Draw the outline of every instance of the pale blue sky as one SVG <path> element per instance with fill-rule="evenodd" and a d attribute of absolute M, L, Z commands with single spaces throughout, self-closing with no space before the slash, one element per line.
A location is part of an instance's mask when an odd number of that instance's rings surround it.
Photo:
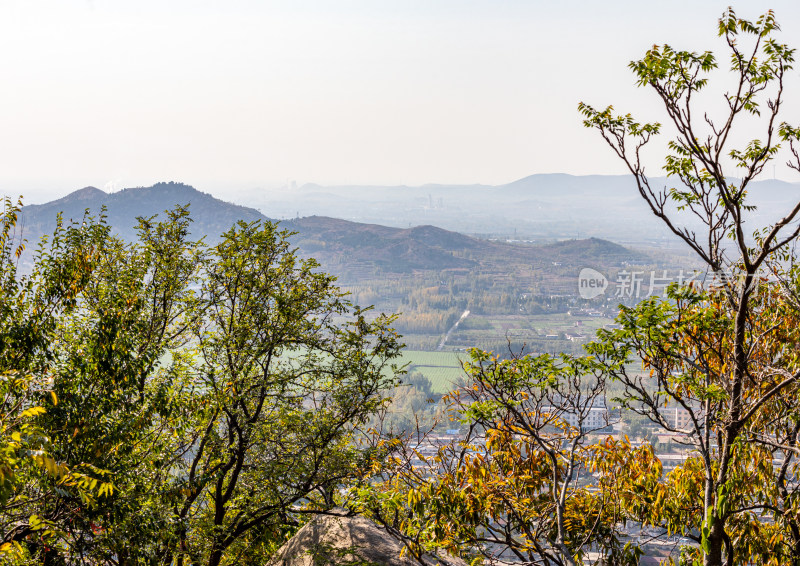
<path fill-rule="evenodd" d="M 475 0 L 223 1 L 2 0 L 0 8 L 0 193 L 25 193 L 28 202 L 39 202 L 89 184 L 101 187 L 147 185 L 160 180 L 181 180 L 213 193 L 273 186 L 292 180 L 328 184 L 504 183 L 532 173 L 612 174 L 624 171 L 594 135 L 581 127 L 575 105 L 581 100 L 657 118 L 653 95 L 635 87 L 626 64 L 655 42 L 698 50 L 720 47 L 715 34 L 716 20 L 729 2 L 566 1 L 562 2 Z M 752 18 L 772 6 L 784 28 L 783 39 L 800 47 L 800 2 L 780 1 L 735 3 L 739 15 Z M 800 74 L 793 72 L 787 118 L 800 123 Z M 800 181 L 781 165 L 777 176 Z"/>

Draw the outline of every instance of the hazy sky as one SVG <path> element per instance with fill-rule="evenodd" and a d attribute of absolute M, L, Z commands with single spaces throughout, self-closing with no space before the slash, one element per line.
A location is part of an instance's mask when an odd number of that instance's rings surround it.
<path fill-rule="evenodd" d="M 455 0 L 219 1 L 1 0 L 0 9 L 0 193 L 25 193 L 27 202 L 40 202 L 86 185 L 116 187 L 148 185 L 161 180 L 180 180 L 212 193 L 278 185 L 290 180 L 328 184 L 504 183 L 534 173 L 610 174 L 624 172 L 595 134 L 581 126 L 575 105 L 581 100 L 660 119 L 652 94 L 636 87 L 626 64 L 657 42 L 698 50 L 721 47 L 715 34 L 716 21 L 729 1 L 549 1 Z M 734 4 L 739 15 L 752 18 L 772 6 L 783 28 L 783 40 L 800 46 L 800 1 L 773 1 Z M 800 123 L 800 76 L 795 69 L 787 117 Z M 790 181 L 800 178 L 781 165 L 776 174 Z"/>

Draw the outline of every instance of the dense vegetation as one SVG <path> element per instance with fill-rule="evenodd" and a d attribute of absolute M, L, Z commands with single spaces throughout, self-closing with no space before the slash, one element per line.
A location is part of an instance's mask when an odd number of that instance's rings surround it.
<path fill-rule="evenodd" d="M 166 220 L 140 219 L 138 242 L 129 244 L 111 236 L 108 225 L 86 218 L 79 224 L 61 226 L 37 250 L 33 272 L 21 277 L 16 270 L 20 249 L 14 234 L 18 210 L 8 202 L 0 219 L 0 402 L 0 537 L 0 549 L 8 558 L 50 564 L 229 564 L 262 562 L 311 508 L 331 506 L 335 492 L 371 467 L 375 449 L 358 443 L 367 437 L 358 432 L 384 403 L 383 391 L 397 382 L 390 364 L 400 347 L 386 317 L 369 321 L 346 301 L 329 275 L 318 273 L 314 261 L 298 261 L 282 232 L 270 223 L 237 223 L 212 247 L 188 239 L 189 218 L 185 209 L 175 209 Z"/>

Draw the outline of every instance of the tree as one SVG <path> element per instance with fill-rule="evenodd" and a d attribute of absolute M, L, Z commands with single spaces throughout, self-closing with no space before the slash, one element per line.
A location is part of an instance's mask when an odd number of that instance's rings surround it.
<path fill-rule="evenodd" d="M 419 372 L 409 370 L 403 378 L 403 382 L 391 392 L 391 404 L 382 412 L 374 417 L 374 428 L 389 433 L 409 433 L 416 429 L 427 430 L 435 421 L 438 404 L 443 395 L 432 391 L 432 385 L 429 379 Z"/>
<path fill-rule="evenodd" d="M 113 237 L 102 219 L 59 228 L 51 241 L 38 246 L 30 276 L 17 276 L 14 246 L 3 246 L 0 339 L 0 371 L 7 394 L 1 417 L 3 467 L 6 504 L 0 512 L 1 550 L 47 564 L 87 561 L 98 564 L 228 564 L 261 560 L 311 513 L 336 505 L 340 488 L 372 465 L 370 445 L 363 445 L 360 428 L 385 401 L 382 391 L 396 383 L 393 361 L 400 346 L 387 318 L 353 307 L 313 260 L 299 260 L 287 241 L 290 234 L 269 223 L 238 223 L 213 246 L 188 239 L 188 210 L 178 207 L 162 221 L 140 219 L 138 242 L 127 243 Z M 22 463 L 18 455 L 30 448 L 39 449 L 40 459 Z"/>
<path fill-rule="evenodd" d="M 227 551 L 246 534 L 251 535 L 250 545 L 270 540 L 303 505 L 310 509 L 334 506 L 338 489 L 368 461 L 355 444 L 354 434 L 385 401 L 381 392 L 394 382 L 390 362 L 400 352 L 395 333 L 386 326 L 390 320 L 381 316 L 369 323 L 363 310 L 352 309 L 334 285 L 334 277 L 318 272 L 315 261 L 299 261 L 290 251 L 287 232 L 279 232 L 273 225 L 240 224 L 225 234 L 204 267 L 201 301 L 205 313 L 201 324 L 195 327 L 193 341 L 201 364 L 192 371 L 204 406 L 194 427 L 195 435 L 185 447 L 192 457 L 184 461 L 183 496 L 176 507 L 177 522 L 190 528 L 181 532 L 179 562 L 220 564 Z M 251 536 L 256 530 L 264 533 L 261 538 Z"/>
<path fill-rule="evenodd" d="M 50 515 L 45 509 L 48 495 L 58 491 L 90 505 L 113 489 L 104 471 L 81 459 L 67 461 L 58 451 L 58 435 L 62 430 L 50 427 L 45 418 L 47 410 L 57 406 L 59 400 L 53 368 L 55 357 L 53 344 L 58 341 L 58 321 L 73 311 L 99 257 L 97 246 L 107 235 L 106 227 L 91 222 L 64 228 L 60 218 L 48 244 L 43 241 L 35 254 L 38 260 L 31 273 L 23 276 L 18 270 L 24 247 L 16 225 L 21 203 L 14 205 L 6 198 L 0 220 L 0 393 L 0 502 L 3 510 L 0 514 L 0 553 L 19 557 L 29 553 L 53 556 L 51 548 L 64 534 L 61 509 Z"/>
<path fill-rule="evenodd" d="M 766 509 L 766 486 L 761 494 L 748 494 L 745 471 L 758 450 L 779 444 L 788 456 L 797 440 L 786 446 L 786 423 L 779 433 L 771 417 L 777 405 L 789 410 L 779 413 L 796 420 L 798 370 L 794 356 L 783 349 L 787 338 L 794 340 L 789 302 L 781 300 L 782 309 L 776 319 L 768 303 L 769 293 L 759 294 L 757 283 L 769 273 L 779 274 L 779 260 L 788 260 L 789 247 L 800 232 L 797 222 L 800 201 L 787 211 L 786 215 L 748 237 L 744 227 L 753 208 L 747 194 L 752 182 L 782 150 L 789 149 L 789 166 L 800 171 L 797 146 L 800 129 L 780 121 L 786 73 L 792 69 L 794 50 L 773 38 L 779 27 L 771 11 L 754 22 L 741 19 L 729 8 L 719 21 L 718 32 L 727 45 L 734 88 L 725 94 L 722 106 L 703 111 L 697 94 L 707 88 L 710 74 L 719 65 L 711 52 L 697 53 L 656 46 L 630 65 L 641 86 L 649 87 L 658 95 L 675 135 L 669 142 L 664 169 L 673 185 L 660 188 L 646 174 L 641 159 L 644 148 L 662 130 L 659 123 L 639 123 L 630 115 L 614 115 L 612 106 L 600 111 L 582 102 L 579 106 L 586 126 L 597 130 L 634 176 L 640 194 L 655 215 L 701 259 L 721 284 L 712 293 L 694 289 L 672 289 L 669 302 L 651 300 L 621 313 L 622 330 L 604 334 L 602 344 L 591 347 L 592 353 L 609 361 L 610 374 L 626 386 L 625 400 L 659 425 L 670 428 L 658 411 L 665 401 L 681 406 L 692 415 L 688 436 L 698 459 L 687 462 L 684 471 L 699 465 L 695 476 L 701 483 L 702 504 L 697 504 L 703 565 L 746 563 L 756 554 L 741 537 L 741 521 L 759 521 Z M 657 380 L 654 392 L 641 379 L 628 373 L 621 361 L 640 356 Z M 737 146 L 738 129 L 746 119 L 762 124 L 765 136 Z M 688 225 L 686 217 L 700 220 L 701 230 Z M 761 440 L 762 448 L 748 446 L 750 440 Z M 749 497 L 758 501 L 755 506 L 745 503 Z M 793 563 L 800 563 L 800 556 L 792 554 Z M 765 468 L 756 480 L 762 485 Z M 793 283 L 784 279 L 784 290 Z"/>
<path fill-rule="evenodd" d="M 601 456 L 599 466 L 609 472 L 615 466 L 614 487 L 604 486 L 617 494 L 626 518 L 695 539 L 708 554 L 710 516 L 725 523 L 723 542 L 727 564 L 783 564 L 796 562 L 793 528 L 797 517 L 796 501 L 786 476 L 797 455 L 781 446 L 775 431 L 797 421 L 797 388 L 774 389 L 796 371 L 796 314 L 777 296 L 775 288 L 763 287 L 753 296 L 750 334 L 750 375 L 740 400 L 751 417 L 730 451 L 724 485 L 715 491 L 710 513 L 704 507 L 704 492 L 709 469 L 718 472 L 726 412 L 730 397 L 726 366 L 731 365 L 730 352 L 734 324 L 722 291 L 710 293 L 692 289 L 671 290 L 672 302 L 648 300 L 633 308 L 623 309 L 618 321 L 623 328 L 601 333 L 599 339 L 587 347 L 609 370 L 610 375 L 625 384 L 624 404 L 663 428 L 683 437 L 692 450 L 685 464 L 665 476 L 656 457 L 643 461 L 633 474 L 624 454 L 608 452 Z M 690 416 L 685 427 L 664 416 L 664 405 L 679 406 Z M 634 355 L 640 357 L 651 375 L 630 375 L 624 363 Z M 782 459 L 781 471 L 772 464 Z M 779 484 L 786 488 L 783 495 L 778 494 Z"/>
<path fill-rule="evenodd" d="M 606 368 L 590 357 L 514 356 L 504 361 L 486 352 L 472 350 L 470 363 L 465 364 L 467 383 L 450 396 L 450 409 L 469 431 L 459 442 L 442 445 L 434 455 L 425 448 L 437 445 L 427 438 L 407 438 L 395 453 L 392 466 L 383 471 L 382 482 L 368 484 L 360 494 L 367 513 L 403 536 L 412 555 L 439 548 L 470 558 L 519 560 L 525 563 L 563 566 L 581 564 L 588 548 L 598 552 L 611 564 L 638 564 L 639 549 L 624 542 L 616 524 L 624 518 L 610 490 L 593 489 L 596 454 L 610 449 L 595 447 L 595 438 L 613 422 L 605 406 Z"/>

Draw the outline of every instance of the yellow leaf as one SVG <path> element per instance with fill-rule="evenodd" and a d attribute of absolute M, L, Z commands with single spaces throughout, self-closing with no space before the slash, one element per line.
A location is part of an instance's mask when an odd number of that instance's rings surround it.
<path fill-rule="evenodd" d="M 32 407 L 27 409 L 21 413 L 21 417 L 27 417 L 36 416 L 42 414 L 46 412 L 43 407 Z"/>

